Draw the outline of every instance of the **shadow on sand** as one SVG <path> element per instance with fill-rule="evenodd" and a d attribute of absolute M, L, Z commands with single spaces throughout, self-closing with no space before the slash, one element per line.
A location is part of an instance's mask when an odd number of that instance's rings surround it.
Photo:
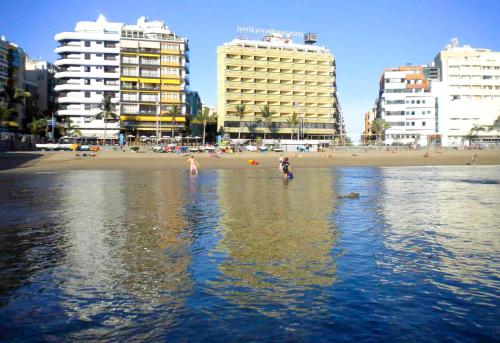
<path fill-rule="evenodd" d="M 0 152 L 0 170 L 5 170 L 17 168 L 22 166 L 26 163 L 42 158 L 45 155 L 36 153 L 22 152 Z"/>

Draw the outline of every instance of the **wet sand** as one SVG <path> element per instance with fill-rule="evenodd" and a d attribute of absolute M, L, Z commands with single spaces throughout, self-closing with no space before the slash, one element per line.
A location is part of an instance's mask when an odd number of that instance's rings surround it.
<path fill-rule="evenodd" d="M 148 152 L 144 153 L 139 153 L 115 151 L 101 151 L 94 157 L 90 157 L 88 152 L 86 157 L 78 157 L 76 152 L 62 151 L 58 152 L 26 152 L 0 153 L 0 173 L 13 172 L 35 172 L 67 170 L 159 170 L 188 168 L 186 161 L 188 154 L 179 155 Z M 430 150 L 427 154 L 426 150 L 402 151 L 336 151 L 317 153 L 286 153 L 294 168 L 314 168 L 338 166 L 377 166 L 381 167 L 396 166 L 408 166 L 473 165 L 472 159 L 473 155 L 477 154 L 475 165 L 500 165 L 500 149 L 490 149 L 486 150 L 446 150 L 438 151 Z M 277 168 L 280 153 L 252 153 L 247 152 L 230 155 L 220 155 L 220 158 L 211 158 L 206 154 L 199 153 L 194 155 L 200 164 L 200 169 Z M 259 165 L 252 165 L 247 162 L 252 159 L 258 161 Z M 81 156 L 83 152 L 77 152 Z"/>

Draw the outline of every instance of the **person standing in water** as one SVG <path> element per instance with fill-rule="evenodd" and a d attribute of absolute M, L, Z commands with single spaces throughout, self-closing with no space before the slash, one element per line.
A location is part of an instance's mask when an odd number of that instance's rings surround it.
<path fill-rule="evenodd" d="M 284 176 L 285 180 L 287 180 L 290 178 L 291 174 L 291 170 L 290 163 L 288 157 L 285 157 L 282 163 L 281 164 L 282 171 Z"/>
<path fill-rule="evenodd" d="M 187 161 L 190 165 L 190 175 L 198 175 L 198 171 L 197 166 L 198 168 L 198 163 L 195 159 L 193 155 L 190 155 L 190 156 Z"/>

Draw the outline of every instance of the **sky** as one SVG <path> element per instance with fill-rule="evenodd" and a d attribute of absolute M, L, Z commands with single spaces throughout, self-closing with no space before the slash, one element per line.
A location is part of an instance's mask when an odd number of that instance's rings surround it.
<path fill-rule="evenodd" d="M 190 40 L 190 71 L 191 89 L 199 92 L 204 105 L 216 105 L 217 94 L 216 79 L 216 47 L 242 35 L 236 32 L 237 26 L 249 26 L 290 31 L 317 32 L 319 45 L 328 47 L 336 58 L 338 95 L 348 133 L 360 133 L 363 129 L 364 114 L 372 107 L 378 93 L 378 82 L 383 69 L 408 64 L 426 64 L 432 61 L 439 51 L 454 37 L 458 38 L 461 44 L 500 51 L 500 0 L 424 0 L 420 1 L 352 0 L 347 1 L 321 0 L 312 1 L 298 0 L 205 1 L 189 0 L 111 0 L 107 1 L 89 0 L 82 1 L 68 0 L 17 0 L 13 1 L 1 0 L 2 18 L 0 22 L 0 34 L 19 45 L 32 57 L 55 61 L 58 55 L 53 52 L 57 45 L 53 38 L 57 32 L 73 31 L 77 21 L 92 21 L 102 14 L 110 21 L 134 24 L 139 16 L 162 20 L 176 33 Z"/>

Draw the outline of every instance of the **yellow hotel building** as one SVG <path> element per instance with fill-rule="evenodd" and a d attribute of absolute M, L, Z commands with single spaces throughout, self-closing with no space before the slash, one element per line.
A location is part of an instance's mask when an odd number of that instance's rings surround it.
<path fill-rule="evenodd" d="M 240 131 L 241 138 L 254 138 L 266 132 L 267 137 L 290 139 L 292 134 L 308 139 L 331 139 L 337 131 L 338 106 L 337 101 L 334 57 L 327 48 L 313 45 L 314 41 L 302 44 L 293 43 L 291 39 L 276 34 L 264 37 L 263 41 L 236 39 L 217 48 L 218 105 L 218 128 L 232 138 L 237 138 Z M 260 119 L 261 108 L 267 105 L 273 113 L 270 124 Z M 246 113 L 242 120 L 236 115 L 236 105 L 245 105 Z M 291 125 L 289 121 L 293 113 L 297 114 L 299 124 Z"/>
<path fill-rule="evenodd" d="M 121 128 L 127 135 L 131 134 L 135 136 L 146 134 L 152 135 L 159 131 L 164 135 L 180 135 L 186 130 L 186 87 L 189 83 L 188 54 L 189 49 L 187 39 L 179 37 L 160 21 L 150 21 L 142 17 L 138 19 L 137 25 L 126 25 L 122 27 L 120 43 L 120 114 Z"/>

